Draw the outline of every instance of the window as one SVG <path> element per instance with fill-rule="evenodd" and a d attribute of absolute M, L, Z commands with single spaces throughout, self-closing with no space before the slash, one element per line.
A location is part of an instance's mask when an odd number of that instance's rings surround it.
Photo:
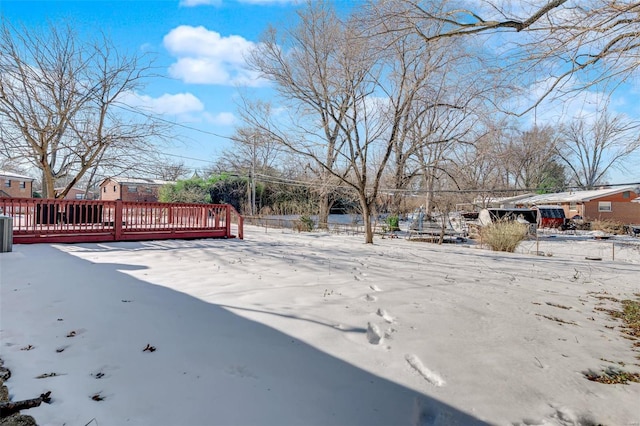
<path fill-rule="evenodd" d="M 6 187 L 11 187 L 11 180 L 7 179 L 6 178 L 4 185 Z"/>
<path fill-rule="evenodd" d="M 577 211 L 577 203 L 575 202 L 570 202 L 569 206 L 569 210 L 572 211 Z"/>
<path fill-rule="evenodd" d="M 624 191 L 622 195 L 623 199 L 627 199 L 630 198 L 630 191 Z"/>
<path fill-rule="evenodd" d="M 25 181 L 21 181 L 19 184 L 19 188 L 24 189 L 26 189 L 26 183 Z"/>
<path fill-rule="evenodd" d="M 113 187 L 113 191 L 116 192 L 117 191 L 117 187 L 115 184 Z"/>
<path fill-rule="evenodd" d="M 133 185 L 127 187 L 128 192 L 132 193 L 136 193 L 137 191 L 137 186 Z"/>
<path fill-rule="evenodd" d="M 605 201 L 598 203 L 598 212 L 611 212 L 612 210 L 611 202 Z"/>
<path fill-rule="evenodd" d="M 107 188 L 105 186 L 103 189 L 103 193 L 106 193 L 107 192 Z"/>
<path fill-rule="evenodd" d="M 84 198 L 84 194 L 82 193 L 79 193 L 75 194 L 75 199 L 78 200 L 83 200 Z"/>

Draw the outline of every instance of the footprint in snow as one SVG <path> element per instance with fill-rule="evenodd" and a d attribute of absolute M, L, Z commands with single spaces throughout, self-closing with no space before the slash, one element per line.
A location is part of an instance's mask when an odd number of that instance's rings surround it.
<path fill-rule="evenodd" d="M 445 381 L 436 373 L 424 366 L 422 362 L 417 355 L 411 354 L 406 354 L 405 359 L 410 366 L 417 372 L 428 382 L 435 386 L 440 387 L 445 385 Z"/>
<path fill-rule="evenodd" d="M 368 287 L 370 288 L 370 289 L 377 292 L 383 291 L 376 285 L 372 285 Z"/>
<path fill-rule="evenodd" d="M 371 296 L 373 295 L 366 294 L 364 298 L 365 300 L 370 302 L 378 300 L 376 296 Z"/>
<path fill-rule="evenodd" d="M 383 318 L 386 322 L 391 323 L 395 322 L 394 321 L 394 318 L 390 315 L 384 309 L 380 308 L 377 311 L 377 315 Z"/>
<path fill-rule="evenodd" d="M 368 340 L 370 344 L 376 345 L 380 344 L 380 343 L 382 339 L 382 334 L 379 328 L 376 324 L 368 323 L 367 328 L 367 340 Z"/>

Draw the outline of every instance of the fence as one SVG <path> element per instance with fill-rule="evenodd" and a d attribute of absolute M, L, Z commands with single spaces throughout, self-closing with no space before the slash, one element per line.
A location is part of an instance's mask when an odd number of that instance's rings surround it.
<path fill-rule="evenodd" d="M 265 232 L 269 229 L 290 229 L 295 231 L 299 231 L 304 228 L 298 215 L 284 215 L 282 216 L 243 216 L 244 223 L 264 228 Z M 314 220 L 314 229 L 321 230 L 326 230 L 332 233 L 353 235 L 364 234 L 365 230 L 361 220 L 357 220 L 357 216 L 353 215 L 343 215 L 350 220 L 332 221 L 329 219 L 328 223 L 319 224 Z M 374 220 L 372 226 L 375 233 L 384 233 L 382 229 L 383 223 L 378 220 Z"/>
<path fill-rule="evenodd" d="M 243 238 L 243 219 L 231 205 L 225 205 L 110 201 L 96 200 L 69 200 L 26 198 L 0 198 L 0 213 L 13 218 L 13 243 L 64 242 L 94 242 L 159 239 L 217 238 Z"/>

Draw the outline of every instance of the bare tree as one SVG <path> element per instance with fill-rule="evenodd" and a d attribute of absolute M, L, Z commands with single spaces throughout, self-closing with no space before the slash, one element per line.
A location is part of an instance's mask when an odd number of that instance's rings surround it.
<path fill-rule="evenodd" d="M 371 218 L 384 173 L 401 133 L 401 127 L 415 102 L 423 81 L 422 72 L 416 73 L 410 68 L 419 64 L 419 54 L 399 66 L 395 52 L 386 49 L 388 40 L 372 35 L 361 17 L 347 17 L 344 21 L 338 20 L 329 2 L 309 2 L 307 8 L 300 12 L 300 23 L 278 40 L 276 30 L 271 30 L 251 58 L 253 66 L 274 83 L 281 100 L 286 107 L 277 114 L 269 105 L 257 103 L 245 104 L 243 111 L 244 119 L 253 126 L 259 127 L 290 150 L 307 158 L 326 178 L 322 181 L 329 182 L 329 176 L 350 188 L 357 194 L 364 223 L 366 243 L 373 243 L 373 232 Z"/>
<path fill-rule="evenodd" d="M 230 165 L 227 170 L 236 172 L 242 175 L 249 176 L 248 195 L 248 200 L 249 214 L 253 215 L 258 213 L 256 207 L 256 181 L 259 180 L 259 176 L 266 176 L 270 175 L 281 155 L 280 145 L 259 129 L 247 127 L 238 127 L 231 139 L 232 141 L 232 148 L 228 149 L 223 152 L 224 162 Z"/>
<path fill-rule="evenodd" d="M 231 147 L 223 151 L 223 156 L 229 167 L 227 170 L 238 171 L 247 174 L 253 167 L 257 173 L 265 173 L 277 167 L 282 156 L 283 155 L 281 145 L 269 138 L 269 136 L 258 129 L 247 127 L 238 127 L 231 138 Z"/>
<path fill-rule="evenodd" d="M 320 200 L 319 222 L 326 224 L 330 208 L 330 189 L 325 185 L 331 181 L 331 172 L 338 161 L 337 157 L 344 142 L 338 135 L 347 126 L 345 113 L 353 104 L 355 94 L 341 89 L 342 81 L 351 78 L 361 79 L 362 76 L 344 74 L 355 57 L 349 53 L 349 37 L 345 28 L 330 5 L 321 1 L 314 5 L 310 3 L 298 16 L 300 22 L 279 32 L 274 28 L 268 29 L 258 47 L 249 58 L 249 63 L 267 79 L 273 82 L 283 104 L 288 109 L 287 113 L 298 115 L 302 123 L 298 129 L 291 129 L 292 133 L 307 133 L 307 138 L 314 138 L 314 143 L 292 151 L 307 154 L 313 162 L 308 166 L 324 184 L 320 188 Z M 270 128 L 262 128 L 273 140 L 284 142 L 290 148 L 297 144 L 279 130 L 278 138 Z M 303 127 L 307 119 L 319 123 L 313 130 Z M 244 110 L 268 106 L 254 104 Z M 251 125 L 255 124 L 253 119 L 248 119 Z"/>
<path fill-rule="evenodd" d="M 404 20 L 405 27 L 412 28 L 428 43 L 438 39 L 470 36 L 499 37 L 501 45 L 510 44 L 510 49 L 503 45 L 500 50 L 507 53 L 500 58 L 506 70 L 518 64 L 522 65 L 530 77 L 535 79 L 534 70 L 539 70 L 544 81 L 544 88 L 533 105 L 525 110 L 529 111 L 550 95 L 577 90 L 612 80 L 614 86 L 637 70 L 640 47 L 637 36 L 640 30 L 640 2 L 632 0 L 547 0 L 539 2 L 506 2 L 495 0 L 469 2 L 470 7 L 466 8 L 457 1 L 444 0 L 439 2 L 415 0 L 398 0 L 403 4 L 412 6 L 409 11 L 404 7 L 401 15 L 390 10 L 388 15 Z M 521 33 L 517 36 L 505 38 L 507 33 Z M 523 79 L 522 67 L 516 74 Z"/>
<path fill-rule="evenodd" d="M 583 117 L 574 119 L 565 129 L 563 133 L 563 140 L 557 151 L 559 156 L 569 169 L 572 183 L 581 188 L 592 189 L 598 185 L 603 184 L 608 172 L 617 167 L 624 167 L 624 162 L 632 154 L 640 149 L 640 138 L 638 134 L 640 123 L 631 121 L 622 114 L 613 115 L 606 107 L 596 113 L 595 120 L 591 123 Z"/>
<path fill-rule="evenodd" d="M 155 168 L 155 173 L 152 174 L 158 178 L 158 179 L 168 181 L 178 181 L 176 180 L 187 178 L 194 174 L 189 167 L 187 167 L 183 161 L 177 161 L 165 160 L 163 161 L 158 161 L 158 162 Z"/>
<path fill-rule="evenodd" d="M 152 69 L 145 56 L 128 56 L 118 51 L 107 38 L 91 43 L 80 43 L 79 38 L 69 26 L 50 25 L 47 32 L 15 28 L 3 19 L 0 28 L 0 126 L 3 135 L 1 147 L 14 157 L 27 161 L 42 172 L 43 197 L 62 197 L 88 173 L 94 174 L 109 161 L 113 163 L 126 163 L 133 157 L 138 164 L 145 153 L 154 152 L 153 143 L 166 134 L 167 128 L 165 124 L 146 115 L 137 114 L 121 102 L 122 96 L 139 88 Z M 66 187 L 60 192 L 53 189 L 62 182 Z"/>
<path fill-rule="evenodd" d="M 501 125 L 501 121 L 492 122 L 490 118 L 485 118 L 488 122 L 484 123 L 481 133 L 474 144 L 459 145 L 451 157 L 451 162 L 446 169 L 448 176 L 454 176 L 456 187 L 461 190 L 466 191 L 467 197 L 466 202 L 479 204 L 483 207 L 487 206 L 488 201 L 494 196 L 497 190 L 503 190 L 509 186 L 507 178 L 504 172 L 503 161 L 498 154 L 497 147 L 501 146 L 504 135 Z"/>
<path fill-rule="evenodd" d="M 0 170 L 24 175 L 27 174 L 27 170 L 20 164 L 14 160 L 10 158 L 5 158 L 0 155 Z"/>
<path fill-rule="evenodd" d="M 406 105 L 399 121 L 398 135 L 394 141 L 392 156 L 390 163 L 392 174 L 390 189 L 397 195 L 403 193 L 418 176 L 426 176 L 428 168 L 426 158 L 437 151 L 442 154 L 445 145 L 457 142 L 453 122 L 460 126 L 465 119 L 459 120 L 461 115 L 466 117 L 471 114 L 469 98 L 465 95 L 476 90 L 469 90 L 469 84 L 463 89 L 455 76 L 462 77 L 462 73 L 458 72 L 467 58 L 464 51 L 455 42 L 439 40 L 425 45 L 413 32 L 407 32 L 401 37 L 379 36 L 391 60 L 391 77 L 398 80 L 392 88 L 410 84 L 414 93 L 406 97 Z M 395 195 L 391 206 L 392 214 L 399 214 L 402 197 Z M 385 14 L 378 15 L 374 14 L 369 15 L 366 25 L 381 19 Z M 391 28 L 395 23 L 387 21 L 381 24 Z M 386 94 L 392 99 L 394 94 Z M 379 13 L 379 9 L 373 9 Z"/>
<path fill-rule="evenodd" d="M 514 188 L 530 190 L 534 189 L 538 190 L 549 187 L 562 188 L 564 184 L 563 169 L 558 163 L 559 158 L 557 152 L 560 141 L 560 130 L 549 126 L 534 126 L 530 129 L 525 131 L 514 130 L 507 132 L 504 146 L 496 147 L 498 156 L 502 161 L 507 177 L 507 181 L 513 184 Z"/>

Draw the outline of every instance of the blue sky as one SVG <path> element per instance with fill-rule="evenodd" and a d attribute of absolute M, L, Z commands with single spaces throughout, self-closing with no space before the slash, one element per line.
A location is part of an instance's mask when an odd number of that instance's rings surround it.
<path fill-rule="evenodd" d="M 268 25 L 290 21 L 298 6 L 294 0 L 133 0 L 106 1 L 90 0 L 80 1 L 44 0 L 0 0 L 0 13 L 15 25 L 23 24 L 28 28 L 46 27 L 48 22 L 70 22 L 81 35 L 90 37 L 102 31 L 121 49 L 128 52 L 141 51 L 152 53 L 156 58 L 154 64 L 161 77 L 150 80 L 144 91 L 129 99 L 128 103 L 149 108 L 171 120 L 202 131 L 191 131 L 182 127 L 175 129 L 182 137 L 182 142 L 166 152 L 206 161 L 183 160 L 189 167 L 200 168 L 214 160 L 229 143 L 223 136 L 230 136 L 236 124 L 234 96 L 237 92 L 236 84 L 245 84 L 260 90 L 266 90 L 243 65 L 243 55 L 259 38 Z"/>
<path fill-rule="evenodd" d="M 90 0 L 65 1 L 61 0 L 0 0 L 0 13 L 16 25 L 24 24 L 28 28 L 46 27 L 49 22 L 70 22 L 82 36 L 91 37 L 103 32 L 123 51 L 152 53 L 156 58 L 155 65 L 160 77 L 152 79 L 144 90 L 127 99 L 128 104 L 149 109 L 185 126 L 175 128 L 182 141 L 167 149 L 167 153 L 185 158 L 172 157 L 176 161 L 182 161 L 192 169 L 201 169 L 212 163 L 229 144 L 227 137 L 231 136 L 238 122 L 235 112 L 236 85 L 248 85 L 260 95 L 268 95 L 268 88 L 244 67 L 244 55 L 257 41 L 268 25 L 289 24 L 301 2 L 297 0 L 129 0 L 110 1 Z M 535 116 L 538 124 L 558 122 L 563 114 L 587 110 L 588 99 L 600 96 L 592 92 L 586 92 L 561 106 L 540 108 Z M 615 105 L 633 119 L 638 119 L 640 114 L 636 86 L 632 86 L 631 90 L 619 91 Z M 640 167 L 637 155 L 626 173 L 614 172 L 610 180 L 616 182 L 640 182 Z M 333 0 L 337 6 L 344 9 L 355 6 L 364 0 Z"/>

